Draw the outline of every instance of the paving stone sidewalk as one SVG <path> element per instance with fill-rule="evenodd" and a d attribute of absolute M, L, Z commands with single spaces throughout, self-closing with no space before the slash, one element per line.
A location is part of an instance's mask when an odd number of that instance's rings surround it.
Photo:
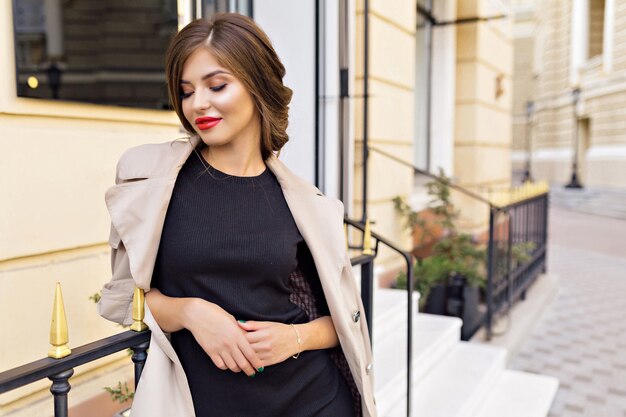
<path fill-rule="evenodd" d="M 548 417 L 626 417 L 626 221 L 553 209 L 550 215 L 550 238 L 548 256 L 548 271 L 559 275 L 560 288 L 558 296 L 510 364 L 511 368 L 554 376 L 560 380 L 560 387 Z"/>

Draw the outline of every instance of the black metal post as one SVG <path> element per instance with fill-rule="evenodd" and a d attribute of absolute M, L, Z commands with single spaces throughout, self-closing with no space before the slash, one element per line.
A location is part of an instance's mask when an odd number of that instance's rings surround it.
<path fill-rule="evenodd" d="M 576 87 L 572 92 L 573 98 L 573 104 L 574 136 L 573 145 L 574 147 L 573 152 L 572 171 L 572 175 L 569 183 L 564 188 L 576 189 L 580 189 L 584 187 L 580 182 L 578 178 L 578 162 L 579 132 L 578 109 L 578 105 L 580 94 L 580 88 Z"/>
<path fill-rule="evenodd" d="M 542 220 L 543 232 L 541 238 L 541 243 L 543 248 L 544 254 L 544 259 L 542 268 L 542 272 L 545 273 L 547 266 L 547 248 L 548 232 L 549 210 L 548 212 L 549 204 L 549 194 L 547 193 L 542 197 L 541 215 L 543 216 Z"/>
<path fill-rule="evenodd" d="M 490 209 L 489 226 L 489 234 L 487 266 L 487 278 L 486 293 L 487 309 L 485 323 L 487 340 L 491 340 L 493 333 L 492 329 L 494 309 L 493 296 L 493 285 L 495 269 L 495 219 L 496 211 L 495 207 Z"/>
<path fill-rule="evenodd" d="M 532 118 L 534 111 L 534 104 L 532 101 L 528 101 L 526 107 L 526 114 L 525 135 L 527 151 L 526 166 L 523 179 L 524 182 L 533 181 L 531 173 L 532 155 Z"/>
<path fill-rule="evenodd" d="M 513 304 L 513 298 L 515 286 L 514 280 L 512 272 L 512 261 L 513 239 L 514 228 L 515 228 L 516 217 L 514 214 L 514 208 L 509 208 L 506 213 L 508 218 L 508 222 L 507 233 L 508 231 L 507 242 L 506 275 L 507 287 L 507 300 L 508 304 L 507 309 L 511 308 Z"/>
<path fill-rule="evenodd" d="M 432 90 L 433 46 L 433 27 L 435 22 L 434 19 L 425 19 L 425 23 L 426 63 L 426 100 L 425 131 L 426 129 L 426 170 L 431 171 L 431 138 L 432 96 Z M 426 0 L 426 4 L 427 12 L 432 16 L 433 0 Z"/>
<path fill-rule="evenodd" d="M 48 377 L 52 382 L 50 390 L 54 397 L 54 417 L 68 417 L 68 400 L 67 395 L 71 388 L 69 382 L 69 378 L 73 375 L 74 371 L 73 368 Z"/>
<path fill-rule="evenodd" d="M 412 374 L 412 342 L 413 320 L 413 290 L 414 286 L 413 273 L 413 264 L 411 255 L 405 253 L 404 256 L 407 266 L 407 343 L 407 404 L 406 413 L 407 417 L 411 417 L 412 402 L 411 398 Z"/>
<path fill-rule="evenodd" d="M 369 151 L 368 146 L 368 114 L 369 90 L 368 86 L 369 72 L 369 0 L 364 0 L 364 25 L 363 78 L 363 159 L 362 180 L 363 188 L 362 192 L 363 196 L 362 207 L 362 221 L 365 225 L 367 218 L 367 185 L 368 163 Z"/>
<path fill-rule="evenodd" d="M 349 201 L 350 197 L 348 190 L 352 188 L 349 184 L 351 183 L 349 174 L 353 169 L 349 163 L 350 147 L 349 149 L 350 137 L 350 122 L 349 118 L 351 101 L 350 94 L 350 53 L 350 26 L 349 28 L 350 17 L 349 0 L 341 0 L 339 10 L 339 71 L 340 93 L 338 115 L 340 125 L 338 153 L 340 155 L 338 167 L 339 175 L 339 196 L 342 201 Z"/>
<path fill-rule="evenodd" d="M 320 108 L 322 101 L 322 97 L 325 92 L 321 92 L 321 78 L 325 69 L 321 68 L 322 65 L 321 60 L 321 37 L 323 34 L 320 29 L 321 9 L 320 0 L 315 0 L 315 41 L 314 45 L 315 59 L 315 70 L 314 97 L 315 101 L 314 114 L 315 125 L 314 138 L 314 157 L 315 161 L 314 170 L 314 184 L 324 192 L 325 186 L 323 177 L 323 171 L 321 164 L 323 163 L 322 152 L 320 145 L 320 137 L 323 133 L 324 129 L 323 122 L 321 121 L 322 115 Z"/>
<path fill-rule="evenodd" d="M 365 311 L 369 333 L 371 335 L 370 340 L 371 344 L 373 341 L 373 300 L 373 276 L 374 258 L 372 257 L 370 261 L 362 264 L 361 267 L 361 296 Z"/>
<path fill-rule="evenodd" d="M 136 390 L 144 366 L 147 358 L 147 350 L 149 346 L 149 342 L 145 342 L 132 348 L 133 351 L 132 360 L 134 364 L 135 388 Z"/>

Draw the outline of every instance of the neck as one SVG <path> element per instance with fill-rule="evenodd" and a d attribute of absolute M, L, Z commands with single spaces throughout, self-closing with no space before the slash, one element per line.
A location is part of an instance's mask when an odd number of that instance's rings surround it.
<path fill-rule="evenodd" d="M 261 174 L 265 169 L 265 165 L 261 155 L 260 149 L 255 149 L 251 147 L 244 147 L 239 149 L 235 146 L 226 145 L 220 146 L 207 146 L 202 149 L 203 156 L 209 164 L 218 170 L 230 175 L 237 176 L 256 176 Z"/>

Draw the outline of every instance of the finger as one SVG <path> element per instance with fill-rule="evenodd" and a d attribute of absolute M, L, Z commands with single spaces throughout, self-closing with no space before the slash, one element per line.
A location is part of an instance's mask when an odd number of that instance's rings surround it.
<path fill-rule="evenodd" d="M 240 346 L 241 352 L 248 362 L 253 366 L 255 370 L 259 372 L 263 372 L 264 366 L 264 362 L 259 355 L 252 346 L 248 343 L 249 344 L 243 344 Z"/>
<path fill-rule="evenodd" d="M 241 371 L 240 367 L 237 365 L 236 361 L 232 358 L 230 354 L 224 353 L 221 356 L 225 363 L 227 367 L 227 368 L 236 373 Z"/>
<path fill-rule="evenodd" d="M 209 355 L 209 356 L 217 368 L 221 369 L 222 370 L 227 370 L 228 368 L 225 364 L 223 360 L 219 354 L 211 354 L 213 355 Z"/>
<path fill-rule="evenodd" d="M 233 357 L 237 364 L 245 374 L 249 376 L 253 376 L 256 374 L 256 370 L 243 354 L 241 351 L 237 350 L 237 351 L 233 352 Z"/>
<path fill-rule="evenodd" d="M 254 331 L 262 329 L 270 326 L 274 324 L 273 322 L 263 321 L 238 321 L 239 326 L 244 329 L 248 331 Z"/>
<path fill-rule="evenodd" d="M 256 345 L 252 345 L 252 347 L 255 351 L 255 352 L 263 364 L 263 366 L 269 366 L 274 364 L 273 360 L 273 356 L 272 352 L 268 349 L 264 348 L 259 348 L 259 344 L 254 344 Z"/>
<path fill-rule="evenodd" d="M 263 357 L 262 356 L 272 352 L 270 345 L 267 341 L 261 341 L 250 345 L 259 358 Z"/>
<path fill-rule="evenodd" d="M 258 342 L 263 340 L 266 339 L 266 332 L 260 331 L 250 331 L 252 332 L 248 332 L 244 335 L 249 344 L 255 343 L 259 343 Z"/>
<path fill-rule="evenodd" d="M 240 328 L 241 328 L 247 331 L 252 331 L 257 330 L 257 327 L 259 322 L 253 321 L 238 320 L 237 322 Z"/>

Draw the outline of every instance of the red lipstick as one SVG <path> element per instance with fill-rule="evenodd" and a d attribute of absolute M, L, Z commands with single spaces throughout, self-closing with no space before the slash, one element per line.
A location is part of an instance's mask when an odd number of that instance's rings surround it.
<path fill-rule="evenodd" d="M 213 128 L 223 119 L 219 118 L 210 117 L 206 116 L 208 117 L 202 117 L 195 119 L 195 123 L 201 131 L 202 130 L 207 130 Z"/>

